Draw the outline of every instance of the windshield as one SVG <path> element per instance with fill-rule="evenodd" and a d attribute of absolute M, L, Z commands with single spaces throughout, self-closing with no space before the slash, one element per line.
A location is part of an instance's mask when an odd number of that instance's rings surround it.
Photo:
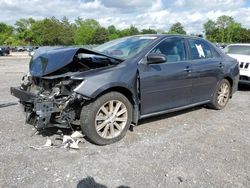
<path fill-rule="evenodd" d="M 145 47 L 151 43 L 157 37 L 149 36 L 134 36 L 130 37 L 127 37 L 111 41 L 103 44 L 93 49 L 95 50 L 103 53 L 120 59 L 127 59 L 138 53 Z"/>
<path fill-rule="evenodd" d="M 225 53 L 229 54 L 233 54 L 246 55 L 250 55 L 250 46 L 238 45 L 231 45 L 233 46 L 229 46 L 225 49 Z"/>

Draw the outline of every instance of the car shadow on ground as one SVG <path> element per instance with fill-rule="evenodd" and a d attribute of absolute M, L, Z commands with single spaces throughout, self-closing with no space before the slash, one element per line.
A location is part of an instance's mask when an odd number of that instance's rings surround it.
<path fill-rule="evenodd" d="M 77 187 L 78 188 L 108 188 L 107 186 L 96 182 L 94 178 L 89 176 L 86 178 L 85 178 L 78 182 Z M 118 188 L 130 188 L 129 186 L 125 186 L 121 185 L 121 186 L 116 187 Z"/>
<path fill-rule="evenodd" d="M 170 118 L 183 114 L 198 110 L 205 108 L 207 108 L 206 104 L 201 106 L 198 106 L 190 108 L 183 110 L 178 111 L 155 116 L 146 118 L 139 121 L 137 126 L 140 126 L 147 123 L 151 123 L 152 122 Z M 39 130 L 37 134 L 40 135 L 42 135 L 44 137 L 48 137 L 57 135 L 58 136 L 67 135 L 71 135 L 75 130 L 81 131 L 81 130 L 80 126 L 73 126 L 73 130 L 71 129 L 66 129 L 54 127 L 47 128 L 45 129 Z M 133 131 L 133 127 L 131 126 L 129 130 L 132 131 Z"/>
<path fill-rule="evenodd" d="M 238 86 L 238 90 L 241 91 L 250 91 L 250 85 L 246 85 L 240 84 Z"/>
<path fill-rule="evenodd" d="M 42 135 L 44 137 L 49 137 L 55 135 L 61 136 L 62 135 L 70 135 L 72 134 L 72 130 L 70 129 L 66 129 L 54 127 L 50 127 L 50 128 L 43 129 L 41 130 L 37 130 L 37 135 Z"/>

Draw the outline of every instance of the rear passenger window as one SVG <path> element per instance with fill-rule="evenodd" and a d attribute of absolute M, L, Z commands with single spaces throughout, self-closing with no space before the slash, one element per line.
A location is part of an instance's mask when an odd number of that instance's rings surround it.
<path fill-rule="evenodd" d="M 184 39 L 172 38 L 174 39 L 167 39 L 162 42 L 155 47 L 151 52 L 151 53 L 155 53 L 164 54 L 167 58 L 167 62 L 177 62 L 186 60 L 185 45 Z"/>
<path fill-rule="evenodd" d="M 213 58 L 213 54 L 211 49 L 209 45 L 205 42 L 200 40 L 194 39 L 188 39 L 191 52 L 191 59 L 202 59 Z"/>

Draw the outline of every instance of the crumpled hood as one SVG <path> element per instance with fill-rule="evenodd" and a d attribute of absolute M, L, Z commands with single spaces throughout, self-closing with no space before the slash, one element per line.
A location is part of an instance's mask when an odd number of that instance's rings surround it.
<path fill-rule="evenodd" d="M 95 51 L 83 48 L 69 47 L 39 47 L 41 48 L 37 49 L 30 62 L 30 67 L 29 65 L 30 73 L 31 75 L 35 77 L 40 77 L 45 76 L 58 70 L 64 67 L 72 62 L 75 55 L 79 53 L 93 54 L 98 55 L 114 58 L 105 54 L 100 53 Z"/>
<path fill-rule="evenodd" d="M 31 76 L 40 77 L 51 73 L 62 68 L 63 67 L 72 62 L 73 58 L 79 49 L 80 48 L 67 48 L 43 47 L 38 48 L 35 53 L 30 62 L 30 66 L 29 67 Z"/>

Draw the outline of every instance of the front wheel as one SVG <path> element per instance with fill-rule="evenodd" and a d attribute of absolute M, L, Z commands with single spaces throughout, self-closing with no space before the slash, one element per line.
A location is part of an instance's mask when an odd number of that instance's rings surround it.
<path fill-rule="evenodd" d="M 220 110 L 224 108 L 228 102 L 230 98 L 231 92 L 231 86 L 228 80 L 224 79 L 219 83 L 219 84 L 213 95 L 213 98 L 210 104 L 209 103 L 209 107 L 214 108 L 212 109 Z"/>
<path fill-rule="evenodd" d="M 83 107 L 81 113 L 81 127 L 83 132 L 88 140 L 98 145 L 105 145 L 113 143 L 118 141 L 124 137 L 131 123 L 132 119 L 132 105 L 126 97 L 120 93 L 116 92 L 110 92 L 105 94 L 98 98 L 94 101 L 84 106 Z"/>

